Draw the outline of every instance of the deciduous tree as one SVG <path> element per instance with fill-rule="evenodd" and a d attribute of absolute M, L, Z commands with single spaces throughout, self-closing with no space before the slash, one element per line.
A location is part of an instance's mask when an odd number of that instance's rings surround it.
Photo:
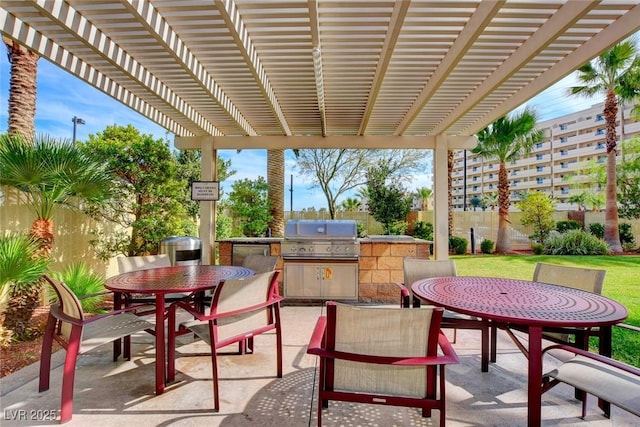
<path fill-rule="evenodd" d="M 430 150 L 374 150 L 352 149 L 304 149 L 294 151 L 297 159 L 297 168 L 301 174 L 311 178 L 311 187 L 321 189 L 326 198 L 330 217 L 334 220 L 338 205 L 337 200 L 346 193 L 367 183 L 366 174 L 368 169 L 380 163 L 386 163 L 395 179 L 401 182 L 405 182 L 414 174 L 426 168 L 425 160 L 430 157 Z"/>

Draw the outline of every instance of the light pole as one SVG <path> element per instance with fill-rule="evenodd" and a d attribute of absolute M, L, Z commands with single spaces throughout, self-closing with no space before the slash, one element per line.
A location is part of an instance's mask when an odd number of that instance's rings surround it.
<path fill-rule="evenodd" d="M 76 116 L 75 115 L 72 119 L 73 125 L 73 139 L 72 139 L 75 144 L 76 140 L 76 126 L 79 125 L 84 125 L 85 123 L 85 121 L 83 119 Z"/>

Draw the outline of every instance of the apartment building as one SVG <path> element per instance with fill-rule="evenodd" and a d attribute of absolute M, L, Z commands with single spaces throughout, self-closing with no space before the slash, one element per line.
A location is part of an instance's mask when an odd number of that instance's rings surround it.
<path fill-rule="evenodd" d="M 581 193 L 587 188 L 597 192 L 603 192 L 605 188 L 599 188 L 595 180 L 588 172 L 593 162 L 606 162 L 605 136 L 606 132 L 603 114 L 603 104 L 599 103 L 585 110 L 538 123 L 538 128 L 544 132 L 544 141 L 535 145 L 531 153 L 507 165 L 512 207 L 519 199 L 519 193 L 529 191 L 542 191 L 552 195 L 557 201 L 556 210 L 573 210 L 578 207 L 567 200 L 574 194 Z M 468 210 L 472 210 L 472 199 L 494 194 L 497 198 L 499 162 L 494 159 L 484 159 L 466 150 L 455 151 L 453 175 L 453 202 L 455 210 L 464 210 L 465 203 Z M 618 137 L 624 140 L 640 134 L 640 121 L 629 120 L 631 107 L 626 107 L 619 117 L 617 129 Z"/>

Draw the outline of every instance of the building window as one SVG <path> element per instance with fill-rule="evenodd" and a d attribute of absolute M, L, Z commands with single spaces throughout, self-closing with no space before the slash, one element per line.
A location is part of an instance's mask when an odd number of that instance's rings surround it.
<path fill-rule="evenodd" d="M 477 192 L 479 187 L 476 185 L 477 186 L 473 186 L 473 191 L 476 192 Z"/>
<path fill-rule="evenodd" d="M 607 157 L 599 156 L 597 160 L 597 163 L 604 163 L 606 158 Z"/>
<path fill-rule="evenodd" d="M 542 184 L 544 183 L 544 179 L 542 178 L 537 178 L 536 182 L 538 183 L 536 184 Z"/>
<path fill-rule="evenodd" d="M 473 172 L 476 172 L 478 168 L 476 167 L 478 166 L 474 166 L 472 169 Z"/>
<path fill-rule="evenodd" d="M 493 184 L 489 184 L 489 189 L 493 189 L 494 187 L 494 185 Z"/>
<path fill-rule="evenodd" d="M 598 114 L 596 117 L 596 121 L 602 121 L 604 120 L 604 116 L 602 114 Z"/>
<path fill-rule="evenodd" d="M 566 156 L 568 155 L 568 151 L 566 150 L 561 150 L 560 154 L 562 155 L 560 156 Z"/>
<path fill-rule="evenodd" d="M 544 166 L 537 166 L 536 169 L 537 172 L 543 172 L 544 170 Z"/>
<path fill-rule="evenodd" d="M 560 130 L 565 130 L 567 129 L 567 125 L 565 124 L 561 124 L 560 126 Z"/>
<path fill-rule="evenodd" d="M 561 137 L 560 140 L 561 143 L 566 143 L 568 140 L 568 138 L 566 137 Z"/>
<path fill-rule="evenodd" d="M 564 169 L 568 168 L 568 164 L 563 162 L 562 164 L 561 162 L 561 168 Z"/>
<path fill-rule="evenodd" d="M 543 147 L 543 143 L 537 143 L 535 147 L 538 148 L 538 149 Z"/>
<path fill-rule="evenodd" d="M 489 179 L 493 179 L 494 175 L 492 172 L 490 175 L 489 173 Z"/>
<path fill-rule="evenodd" d="M 474 176 L 472 180 L 475 182 L 479 181 L 478 180 L 478 177 L 476 176 Z"/>
<path fill-rule="evenodd" d="M 561 189 L 561 194 L 565 195 L 569 193 L 569 190 L 563 187 Z"/>
<path fill-rule="evenodd" d="M 603 135 L 604 133 L 604 129 L 599 128 L 599 130 L 598 128 L 595 134 L 598 135 Z"/>
<path fill-rule="evenodd" d="M 537 154 L 536 156 L 536 160 L 541 160 L 543 159 L 543 155 L 541 154 Z"/>
<path fill-rule="evenodd" d="M 596 146 L 596 149 L 601 149 L 605 148 L 605 144 L 603 142 L 599 142 Z"/>

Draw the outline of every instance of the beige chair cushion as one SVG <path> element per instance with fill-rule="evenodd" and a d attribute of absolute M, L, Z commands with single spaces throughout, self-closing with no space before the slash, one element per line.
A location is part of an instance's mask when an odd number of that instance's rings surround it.
<path fill-rule="evenodd" d="M 577 355 L 545 375 L 568 384 L 595 396 L 606 400 L 617 406 L 634 414 L 640 416 L 640 377 L 607 364 L 583 356 Z"/>
<path fill-rule="evenodd" d="M 405 357 L 426 355 L 427 343 L 432 311 L 427 309 L 415 310 L 404 310 L 397 308 L 379 308 L 373 309 L 342 304 L 337 304 L 336 325 L 340 325 L 336 332 L 335 350 L 358 354 Z M 425 367 L 380 365 L 342 360 L 335 360 L 335 389 L 367 393 L 420 397 L 424 397 L 425 390 L 426 374 Z"/>

